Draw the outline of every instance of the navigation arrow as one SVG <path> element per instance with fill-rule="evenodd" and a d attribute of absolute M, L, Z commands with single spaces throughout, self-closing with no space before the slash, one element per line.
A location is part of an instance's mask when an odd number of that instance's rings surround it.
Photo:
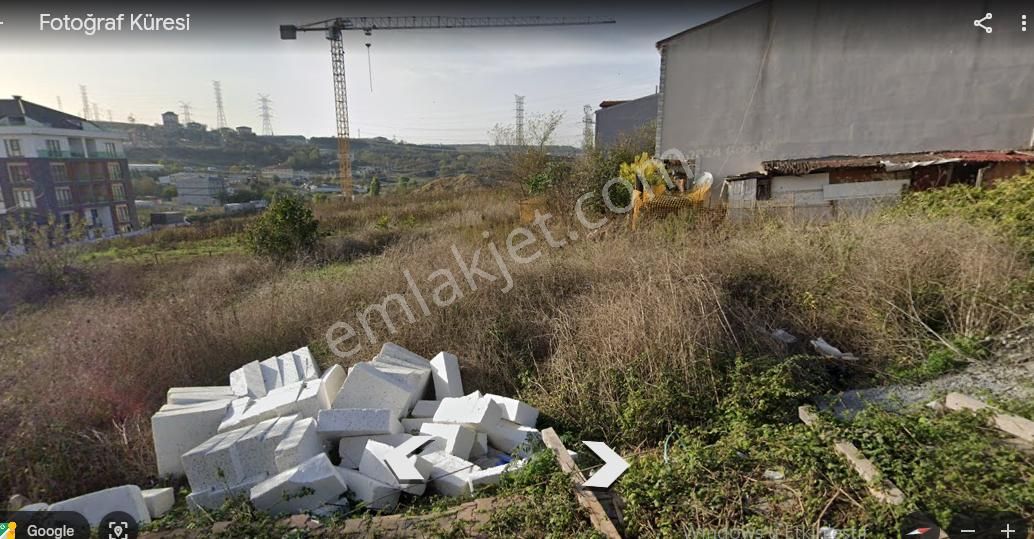
<path fill-rule="evenodd" d="M 583 488 L 590 488 L 607 489 L 628 469 L 629 465 L 622 457 L 615 452 L 606 444 L 602 442 L 588 441 L 582 441 L 585 445 L 604 461 L 604 466 L 599 469 L 587 480 L 582 485 Z"/>

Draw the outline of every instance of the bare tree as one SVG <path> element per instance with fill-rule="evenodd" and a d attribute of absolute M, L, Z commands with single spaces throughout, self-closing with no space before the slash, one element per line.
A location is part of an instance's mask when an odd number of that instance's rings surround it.
<path fill-rule="evenodd" d="M 554 135 L 564 116 L 562 112 L 554 111 L 548 114 L 531 117 L 524 122 L 522 141 L 519 137 L 515 126 L 497 124 L 490 133 L 493 144 L 500 157 L 495 168 L 500 181 L 518 183 L 523 187 L 536 175 L 542 172 L 549 162 L 549 148 L 554 142 Z"/>

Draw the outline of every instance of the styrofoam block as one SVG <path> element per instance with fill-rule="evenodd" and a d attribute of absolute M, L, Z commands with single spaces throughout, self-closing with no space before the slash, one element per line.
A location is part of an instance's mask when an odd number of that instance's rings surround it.
<path fill-rule="evenodd" d="M 234 444 L 231 450 L 236 465 L 239 471 L 238 475 L 243 478 L 253 476 L 263 472 L 273 475 L 279 472 L 276 462 L 276 449 L 285 438 L 299 416 L 292 415 L 264 421 L 254 426 Z"/>
<path fill-rule="evenodd" d="M 260 366 L 263 378 L 263 384 L 267 391 L 280 387 L 285 385 L 282 374 L 279 361 L 276 355 L 260 362 Z"/>
<path fill-rule="evenodd" d="M 319 411 L 317 421 L 317 431 L 323 439 L 332 439 L 353 436 L 402 433 L 402 427 L 393 410 L 387 409 L 331 409 Z"/>
<path fill-rule="evenodd" d="M 332 404 L 332 408 L 376 408 L 389 409 L 396 412 L 396 417 L 401 417 L 412 397 L 410 389 L 378 370 L 372 365 L 365 363 L 359 363 L 353 367 Z"/>
<path fill-rule="evenodd" d="M 334 364 L 322 375 L 321 380 L 319 397 L 321 409 L 327 409 L 331 408 L 334 400 L 343 385 L 347 375 L 345 370 L 338 364 Z"/>
<path fill-rule="evenodd" d="M 288 352 L 277 357 L 277 361 L 278 365 L 284 385 L 298 382 L 303 380 L 303 373 L 299 371 L 299 366 L 293 352 Z"/>
<path fill-rule="evenodd" d="M 433 418 L 435 412 L 442 401 L 436 400 L 418 400 L 410 413 L 410 418 Z"/>
<path fill-rule="evenodd" d="M 370 440 L 366 444 L 363 451 L 358 470 L 363 475 L 392 486 L 401 488 L 400 484 L 390 469 L 385 461 L 389 453 L 394 447 L 378 442 Z"/>
<path fill-rule="evenodd" d="M 406 442 L 399 447 L 395 447 L 372 440 L 367 442 L 360 461 L 359 472 L 366 476 L 392 486 L 400 488 L 405 492 L 415 495 L 422 495 L 432 467 L 428 461 L 417 455 L 406 456 L 404 446 L 414 441 L 415 437 Z"/>
<path fill-rule="evenodd" d="M 301 379 L 308 380 L 320 378 L 321 374 L 319 366 L 308 347 L 306 346 L 298 349 L 293 352 Z"/>
<path fill-rule="evenodd" d="M 175 505 L 175 496 L 173 487 L 165 487 L 167 488 L 146 489 L 141 492 L 149 514 L 153 520 L 159 518 L 169 511 Z"/>
<path fill-rule="evenodd" d="M 322 405 L 322 400 L 320 397 L 322 391 L 321 387 L 323 382 L 320 378 L 303 382 L 303 387 L 299 394 L 293 407 L 293 411 L 304 417 L 316 417 L 318 413 L 321 409 L 325 409 Z"/>
<path fill-rule="evenodd" d="M 485 396 L 502 407 L 503 411 L 503 419 L 522 425 L 533 428 L 536 426 L 539 410 L 525 403 L 515 399 L 492 394 L 486 394 Z"/>
<path fill-rule="evenodd" d="M 407 367 L 399 367 L 388 365 L 373 363 L 374 368 L 406 388 L 409 393 L 409 398 L 406 403 L 405 410 L 410 410 L 425 393 L 427 389 L 430 378 L 430 371 L 423 371 Z"/>
<path fill-rule="evenodd" d="M 422 356 L 391 342 L 384 342 L 378 356 L 386 356 L 402 360 L 417 368 L 426 369 L 431 368 L 427 359 Z"/>
<path fill-rule="evenodd" d="M 339 442 L 338 449 L 341 460 L 340 466 L 354 469 L 358 469 L 367 442 L 372 440 L 392 446 L 396 447 L 412 438 L 412 435 L 404 433 L 398 433 L 396 434 L 390 434 L 367 436 L 343 437 Z"/>
<path fill-rule="evenodd" d="M 433 436 L 437 439 L 431 442 L 424 450 L 424 454 L 439 451 L 444 451 L 457 457 L 463 459 L 469 458 L 476 436 L 476 432 L 468 426 L 433 423 L 426 423 L 420 429 L 420 433 Z"/>
<path fill-rule="evenodd" d="M 241 397 L 245 396 L 256 397 L 264 396 L 267 392 L 262 367 L 258 361 L 253 361 L 235 370 L 230 373 L 230 385 L 232 390 L 235 395 Z"/>
<path fill-rule="evenodd" d="M 250 489 L 262 481 L 268 478 L 268 474 L 263 473 L 257 476 L 248 478 L 241 482 L 235 485 L 222 484 L 205 490 L 194 490 L 188 495 L 186 499 L 188 507 L 192 510 L 197 510 L 199 507 L 213 510 L 221 508 L 225 501 L 232 497 L 242 496 L 247 497 L 250 493 Z"/>
<path fill-rule="evenodd" d="M 307 460 L 296 467 L 280 473 L 260 483 L 251 489 L 251 501 L 256 508 L 274 514 L 295 513 L 314 509 L 329 501 L 339 498 L 348 489 L 345 480 L 338 468 L 333 465 L 326 454 L 321 453 Z"/>
<path fill-rule="evenodd" d="M 244 414 L 253 403 L 254 399 L 250 397 L 239 397 L 230 402 L 226 411 L 218 427 L 218 432 L 224 432 L 238 427 L 242 425 Z"/>
<path fill-rule="evenodd" d="M 254 426 L 247 426 L 216 435 L 182 455 L 182 461 L 188 481 L 192 489 L 196 491 L 205 489 L 222 484 L 233 485 L 240 483 L 246 476 L 240 475 L 231 452 L 231 448 L 236 441 L 249 432 Z"/>
<path fill-rule="evenodd" d="M 181 461 L 181 455 L 216 434 L 222 419 L 229 405 L 229 401 L 211 401 L 187 406 L 166 405 L 151 417 L 153 439 L 157 463 L 157 471 L 160 476 L 170 475 L 183 476 L 184 470 Z"/>
<path fill-rule="evenodd" d="M 455 355 L 443 351 L 438 353 L 430 362 L 432 368 L 435 392 L 436 399 L 441 400 L 445 398 L 462 397 L 464 394 L 458 359 Z"/>
<path fill-rule="evenodd" d="M 194 404 L 213 401 L 224 400 L 230 400 L 236 397 L 229 386 L 212 386 L 210 387 L 176 387 L 170 388 L 167 392 L 167 398 L 166 402 L 169 404 Z"/>
<path fill-rule="evenodd" d="M 122 511 L 128 514 L 139 523 L 149 523 L 151 518 L 141 490 L 137 485 L 124 485 L 90 493 L 53 504 L 49 506 L 48 511 L 66 511 L 75 512 L 85 517 L 91 526 L 96 527 L 107 514 L 116 511 Z"/>
<path fill-rule="evenodd" d="M 439 493 L 449 496 L 463 496 L 471 493 L 469 478 L 470 473 L 480 470 L 479 466 L 443 451 L 422 455 L 431 465 L 430 481 Z"/>
<path fill-rule="evenodd" d="M 316 420 L 312 418 L 303 418 L 294 422 L 284 438 L 279 442 L 274 451 L 274 461 L 277 473 L 282 472 L 299 465 L 306 460 L 323 451 L 323 446 L 316 432 Z"/>
<path fill-rule="evenodd" d="M 496 425 L 502 418 L 503 408 L 491 399 L 481 396 L 479 391 L 463 397 L 443 399 L 434 416 L 434 423 L 462 424 L 470 426 L 478 430 L 486 430 Z"/>
<path fill-rule="evenodd" d="M 481 457 L 486 455 L 488 451 L 488 438 L 486 433 L 478 432 L 476 435 L 475 440 L 470 453 L 470 458 L 473 459 Z"/>
<path fill-rule="evenodd" d="M 410 433 L 415 432 L 419 432 L 423 425 L 434 421 L 430 418 L 405 418 L 400 421 L 404 432 Z"/>
<path fill-rule="evenodd" d="M 431 378 L 431 372 L 428 370 L 422 370 L 411 367 L 403 367 L 374 362 L 369 364 L 400 384 L 406 387 L 409 391 L 409 400 L 406 404 L 406 410 L 411 409 L 427 392 L 427 388 Z"/>
<path fill-rule="evenodd" d="M 344 478 L 349 490 L 367 507 L 374 510 L 392 510 L 397 506 L 401 492 L 400 489 L 368 477 L 355 470 L 347 468 L 338 468 Z"/>
<path fill-rule="evenodd" d="M 436 439 L 434 436 L 426 435 L 419 435 L 417 436 L 413 436 L 401 443 L 395 445 L 396 450 L 406 457 L 420 451 Z"/>
<path fill-rule="evenodd" d="M 499 482 L 503 474 L 513 471 L 522 467 L 527 463 L 527 459 L 519 459 L 511 462 L 480 470 L 473 471 L 467 476 L 472 490 L 485 485 L 495 484 Z"/>
<path fill-rule="evenodd" d="M 506 453 L 511 453 L 519 446 L 537 437 L 540 437 L 539 431 L 533 428 L 517 424 L 506 420 L 502 420 L 492 427 L 485 430 L 490 444 L 495 448 Z"/>
<path fill-rule="evenodd" d="M 304 387 L 304 383 L 296 383 L 273 389 L 264 397 L 256 399 L 242 415 L 242 423 L 255 423 L 281 415 L 287 415 L 295 413 L 294 405 Z"/>

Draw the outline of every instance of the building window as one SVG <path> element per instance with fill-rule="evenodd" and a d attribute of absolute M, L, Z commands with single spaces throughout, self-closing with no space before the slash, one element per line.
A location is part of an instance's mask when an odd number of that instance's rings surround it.
<path fill-rule="evenodd" d="M 51 164 L 50 167 L 51 177 L 53 181 L 68 181 L 68 171 L 66 165 L 62 163 L 58 163 L 56 164 Z"/>
<path fill-rule="evenodd" d="M 120 183 L 112 183 L 112 191 L 114 200 L 125 200 L 125 191 L 124 184 Z"/>
<path fill-rule="evenodd" d="M 117 155 L 115 143 L 107 142 L 104 145 L 105 151 L 108 155 L 108 157 L 114 157 Z"/>
<path fill-rule="evenodd" d="M 34 192 L 32 189 L 14 189 L 14 195 L 17 207 L 22 208 L 35 208 L 36 204 Z"/>
<path fill-rule="evenodd" d="M 20 157 L 23 155 L 19 139 L 4 139 L 6 153 L 8 157 Z"/>
<path fill-rule="evenodd" d="M 55 190 L 57 201 L 59 206 L 68 206 L 72 204 L 72 193 L 70 187 L 57 187 Z"/>
<path fill-rule="evenodd" d="M 107 166 L 109 179 L 114 180 L 122 180 L 122 171 L 119 163 L 108 163 Z"/>
<path fill-rule="evenodd" d="M 117 219 L 122 222 L 127 222 L 130 220 L 128 208 L 126 205 L 119 205 L 115 206 Z"/>
<path fill-rule="evenodd" d="M 771 178 L 758 178 L 756 186 L 756 200 L 771 200 Z"/>
<path fill-rule="evenodd" d="M 6 211 L 6 203 L 4 197 L 2 188 L 0 188 L 0 213 L 5 213 Z"/>
<path fill-rule="evenodd" d="M 61 155 L 61 146 L 59 140 L 51 139 L 45 140 L 47 155 L 51 157 L 57 157 Z"/>
<path fill-rule="evenodd" d="M 9 178 L 12 183 L 26 183 L 31 182 L 29 168 L 28 164 L 22 163 L 8 164 L 8 174 Z"/>
<path fill-rule="evenodd" d="M 65 230 L 71 230 L 72 226 L 74 225 L 75 215 L 73 212 L 63 212 L 61 215 L 61 222 Z"/>

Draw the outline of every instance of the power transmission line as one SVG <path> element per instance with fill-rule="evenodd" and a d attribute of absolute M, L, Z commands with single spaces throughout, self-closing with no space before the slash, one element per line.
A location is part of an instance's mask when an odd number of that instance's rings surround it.
<path fill-rule="evenodd" d="M 217 121 L 216 123 L 217 129 L 223 129 L 227 127 L 227 123 L 224 111 L 220 81 L 213 81 L 213 85 L 217 111 Z"/>
<path fill-rule="evenodd" d="M 271 136 L 274 134 L 271 122 L 271 101 L 267 95 L 259 94 L 259 105 L 262 122 L 262 136 Z"/>
<path fill-rule="evenodd" d="M 515 95 L 515 141 L 517 146 L 524 146 L 524 102 L 525 96 Z"/>
<path fill-rule="evenodd" d="M 591 105 L 584 105 L 583 110 L 583 132 L 582 149 L 587 150 L 592 148 L 594 139 L 594 131 L 593 108 Z"/>
<path fill-rule="evenodd" d="M 88 96 L 87 89 L 85 85 L 79 85 L 81 95 L 82 103 L 82 117 L 88 120 L 90 115 L 90 109 Z"/>
<path fill-rule="evenodd" d="M 100 119 L 99 109 L 97 103 L 93 101 L 92 105 L 93 115 L 92 120 L 97 121 L 101 120 Z"/>
<path fill-rule="evenodd" d="M 188 102 L 182 102 L 181 100 L 180 104 L 182 112 L 183 122 L 184 125 L 192 122 L 191 115 L 191 104 Z"/>

